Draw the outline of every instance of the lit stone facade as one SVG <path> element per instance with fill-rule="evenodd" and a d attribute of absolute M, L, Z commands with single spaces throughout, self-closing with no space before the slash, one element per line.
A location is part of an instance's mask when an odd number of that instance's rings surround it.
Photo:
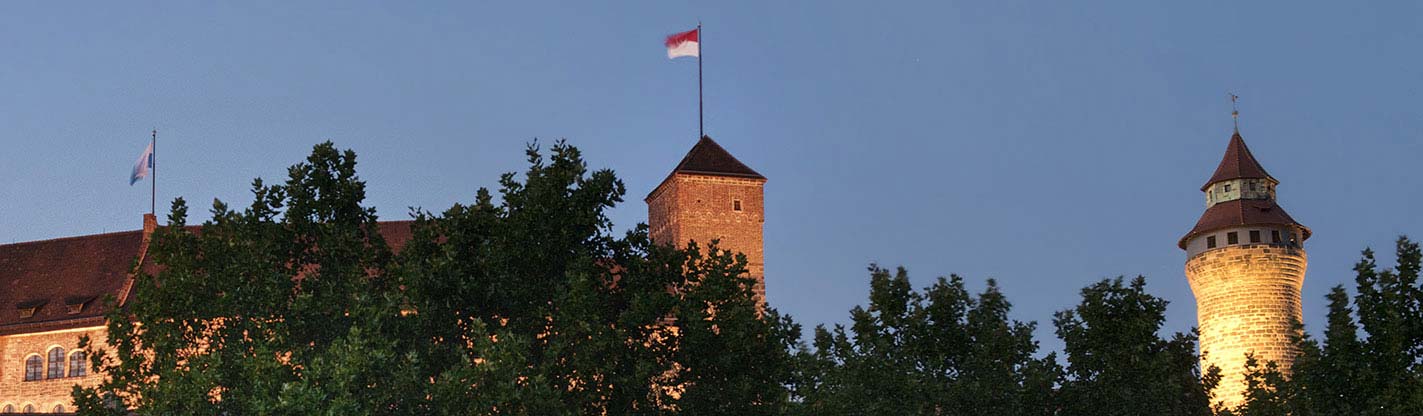
<path fill-rule="evenodd" d="M 1223 378 L 1215 396 L 1229 405 L 1238 402 L 1245 387 L 1243 378 L 1245 354 L 1253 352 L 1259 362 L 1275 361 L 1287 373 L 1297 351 L 1292 342 L 1293 324 L 1302 321 L 1301 292 L 1308 260 L 1303 249 L 1271 244 L 1254 244 L 1218 248 L 1190 258 L 1186 264 L 1186 273 L 1196 299 L 1201 352 L 1205 355 L 1202 368 L 1212 365 L 1220 368 Z"/>
<path fill-rule="evenodd" d="M 100 378 L 89 371 L 87 358 L 83 362 L 84 376 L 70 376 L 72 368 L 71 358 L 76 354 L 79 337 L 87 334 L 93 343 L 101 345 L 105 342 L 105 327 L 88 327 L 33 333 L 28 333 L 0 336 L 0 413 L 4 413 L 7 408 L 21 413 L 28 407 L 36 413 L 73 412 L 71 392 L 75 385 L 92 386 L 100 382 Z M 48 372 L 50 363 L 48 352 L 57 347 L 64 351 L 61 371 L 62 377 L 50 378 Z M 40 380 L 25 381 L 25 365 L 27 358 L 38 356 L 42 363 Z"/>
<path fill-rule="evenodd" d="M 1232 407 L 1240 403 L 1246 386 L 1244 380 L 1246 354 L 1253 354 L 1262 364 L 1274 360 L 1287 375 L 1298 351 L 1292 342 L 1296 323 L 1302 322 L 1301 291 L 1307 267 L 1307 257 L 1302 242 L 1310 236 L 1310 230 L 1293 220 L 1275 201 L 1278 181 L 1268 175 L 1255 159 L 1237 132 L 1232 138 L 1223 159 L 1211 179 L 1201 189 L 1206 195 L 1207 209 L 1195 226 L 1177 245 L 1188 253 L 1185 272 L 1196 300 L 1202 369 L 1214 366 L 1220 369 L 1223 378 L 1214 393 L 1217 402 Z"/>

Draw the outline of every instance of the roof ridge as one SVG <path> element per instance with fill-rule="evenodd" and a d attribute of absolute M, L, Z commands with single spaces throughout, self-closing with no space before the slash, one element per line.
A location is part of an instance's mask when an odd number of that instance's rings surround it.
<path fill-rule="evenodd" d="M 48 238 L 46 239 L 15 242 L 11 243 L 0 244 L 0 249 L 9 248 L 27 245 L 64 241 L 69 240 L 99 237 L 138 232 L 142 232 L 142 229 L 117 231 L 94 234 L 87 234 Z M 377 224 L 396 223 L 413 223 L 415 219 L 407 219 L 405 220 L 387 220 L 377 221 Z M 184 228 L 201 228 L 203 225 L 189 225 Z"/>
<path fill-rule="evenodd" d="M 134 230 L 118 231 L 93 234 L 78 235 L 50 238 L 46 239 L 16 242 L 12 243 L 0 244 L 0 248 L 7 248 L 26 245 L 45 243 L 56 242 L 70 240 L 114 235 L 138 232 L 142 232 L 142 229 L 136 229 Z"/>

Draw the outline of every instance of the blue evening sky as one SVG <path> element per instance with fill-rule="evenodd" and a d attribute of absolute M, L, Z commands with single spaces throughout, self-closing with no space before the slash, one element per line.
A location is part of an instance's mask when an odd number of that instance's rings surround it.
<path fill-rule="evenodd" d="M 1038 338 L 1048 350 L 1061 347 L 1051 330 L 1051 314 L 1076 304 L 1080 288 L 1103 277 L 1146 275 L 1150 291 L 1171 301 L 1167 329 L 1184 331 L 1196 323 L 1193 299 L 1183 273 L 1185 254 L 1174 245 L 1205 209 L 1199 188 L 1221 158 L 1232 129 L 1227 90 L 1241 95 L 1241 131 L 1257 157 L 1281 183 L 1280 203 L 1314 232 L 1304 295 L 1307 326 L 1319 330 L 1329 286 L 1352 283 L 1352 266 L 1366 245 L 1381 250 L 1386 265 L 1398 234 L 1423 235 L 1423 179 L 1418 168 L 1423 152 L 1423 8 L 1417 2 L 1069 2 L 1004 0 L 907 2 L 449 2 L 124 2 L 0 3 L 0 243 L 134 229 L 149 206 L 148 184 L 127 185 L 129 169 L 155 126 L 159 131 L 159 205 L 183 195 L 200 222 L 213 198 L 245 206 L 252 177 L 278 180 L 323 139 L 358 152 L 371 203 L 385 219 L 407 219 L 408 206 L 440 211 L 523 166 L 522 149 L 529 140 L 566 138 L 583 150 L 591 166 L 613 168 L 629 187 L 628 201 L 611 213 L 620 232 L 646 219 L 645 196 L 694 143 L 696 132 L 696 60 L 667 60 L 661 38 L 704 22 L 707 133 L 770 180 L 766 187 L 766 267 L 769 302 L 806 324 L 845 322 L 849 308 L 866 302 L 868 263 L 908 266 L 917 288 L 951 272 L 964 275 L 976 290 L 995 277 L 1015 306 L 1014 318 L 1039 322 Z"/>

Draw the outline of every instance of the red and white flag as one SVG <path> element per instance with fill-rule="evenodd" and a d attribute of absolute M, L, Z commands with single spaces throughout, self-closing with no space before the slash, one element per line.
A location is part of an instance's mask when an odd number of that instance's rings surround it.
<path fill-rule="evenodd" d="M 686 56 L 695 57 L 699 57 L 699 28 L 690 31 L 674 34 L 667 37 L 665 42 L 669 59 Z"/>

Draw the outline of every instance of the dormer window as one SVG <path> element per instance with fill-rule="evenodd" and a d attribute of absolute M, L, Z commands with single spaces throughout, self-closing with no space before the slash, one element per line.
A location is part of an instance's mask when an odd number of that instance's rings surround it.
<path fill-rule="evenodd" d="M 96 297 L 91 296 L 87 297 L 69 297 L 65 299 L 66 311 L 67 313 L 72 315 L 81 313 L 90 301 L 91 301 Z"/>
<path fill-rule="evenodd" d="M 34 317 L 37 312 L 47 301 L 42 300 L 34 300 L 30 301 L 22 302 L 16 305 L 18 312 L 19 318 L 24 319 Z"/>

